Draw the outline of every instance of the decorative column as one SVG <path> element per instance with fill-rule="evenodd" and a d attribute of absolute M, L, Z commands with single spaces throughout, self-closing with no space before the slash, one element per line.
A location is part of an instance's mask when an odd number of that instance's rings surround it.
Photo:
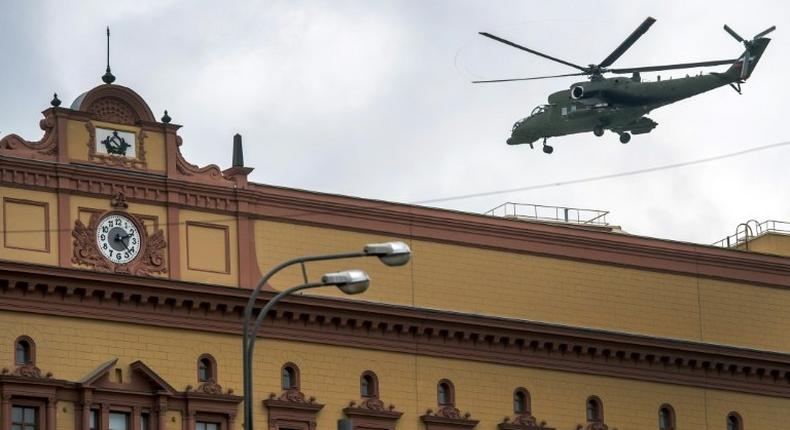
<path fill-rule="evenodd" d="M 137 430 L 141 429 L 140 422 L 141 418 L 140 416 L 141 408 L 138 406 L 133 406 L 132 408 L 132 412 L 130 422 L 131 426 L 131 430 Z"/>
<path fill-rule="evenodd" d="M 92 401 L 93 401 L 92 395 L 92 391 L 88 389 L 84 389 L 80 394 L 80 400 L 78 403 L 78 410 L 76 416 L 78 423 L 76 430 L 90 430 L 90 418 Z"/>
<path fill-rule="evenodd" d="M 46 417 L 45 430 L 56 430 L 56 399 L 53 395 L 47 398 L 46 413 Z"/>
<path fill-rule="evenodd" d="M 109 403 L 103 402 L 100 407 L 100 416 L 101 414 L 100 426 L 101 426 L 99 430 L 109 430 Z"/>
<path fill-rule="evenodd" d="M 0 402 L 0 412 L 2 416 L 0 420 L 0 430 L 10 430 L 11 426 L 11 394 L 2 393 L 2 398 Z"/>
<path fill-rule="evenodd" d="M 155 409 L 157 428 L 156 430 L 165 430 L 167 425 L 166 418 L 166 413 L 168 409 L 167 398 L 164 396 L 159 396 L 157 400 L 156 408 Z"/>
<path fill-rule="evenodd" d="M 188 409 L 184 413 L 184 422 L 182 426 L 183 430 L 195 430 L 196 424 L 195 420 L 196 416 L 195 411 Z"/>

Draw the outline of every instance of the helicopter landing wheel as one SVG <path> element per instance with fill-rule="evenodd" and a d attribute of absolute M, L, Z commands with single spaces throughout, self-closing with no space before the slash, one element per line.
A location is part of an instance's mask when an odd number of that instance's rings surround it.
<path fill-rule="evenodd" d="M 595 136 L 599 137 L 603 136 L 604 132 L 604 129 L 600 126 L 596 126 L 595 128 L 594 126 L 593 132 Z"/>
<path fill-rule="evenodd" d="M 622 144 L 626 144 L 627 143 L 631 140 L 631 135 L 628 133 L 621 133 L 619 139 Z"/>
<path fill-rule="evenodd" d="M 545 145 L 543 147 L 542 149 L 544 153 L 549 154 L 553 153 L 554 149 L 552 146 L 543 144 Z"/>

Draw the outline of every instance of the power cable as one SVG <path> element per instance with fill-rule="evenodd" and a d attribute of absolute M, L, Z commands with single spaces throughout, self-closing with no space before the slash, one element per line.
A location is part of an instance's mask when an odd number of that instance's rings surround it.
<path fill-rule="evenodd" d="M 392 205 L 420 205 L 481 197 L 517 192 L 585 183 L 649 173 L 701 164 L 741 156 L 747 154 L 790 145 L 790 140 L 777 143 L 754 147 L 739 151 L 695 160 L 635 170 L 556 182 L 525 186 L 521 187 L 488 191 L 445 197 L 402 203 L 383 201 L 380 205 L 366 207 L 370 209 L 381 208 Z M 316 211 L 304 211 L 282 214 L 277 218 L 294 218 L 334 213 L 334 210 L 318 210 Z M 56 229 L 45 230 L 38 229 L 36 230 L 12 230 L 8 233 L 30 233 L 47 231 L 54 232 L 60 230 Z M 207 220 L 203 222 L 225 222 L 236 221 L 237 217 L 229 217 Z M 185 225 L 186 221 L 161 223 L 158 226 L 179 225 Z"/>
<path fill-rule="evenodd" d="M 410 203 L 416 205 L 466 199 L 501 194 L 524 191 L 598 181 L 615 178 L 624 177 L 672 169 L 710 162 L 739 156 L 751 153 L 779 147 L 787 145 L 790 145 L 790 141 L 787 141 L 778 143 L 755 147 L 740 151 L 706 158 L 643 169 L 635 170 L 571 180 L 533 185 L 515 188 L 497 190 L 446 197 L 418 201 Z"/>

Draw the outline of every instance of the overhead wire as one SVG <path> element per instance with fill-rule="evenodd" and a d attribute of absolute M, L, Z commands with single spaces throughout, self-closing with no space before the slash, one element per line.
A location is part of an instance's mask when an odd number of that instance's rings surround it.
<path fill-rule="evenodd" d="M 504 194 L 586 183 L 650 173 L 702 164 L 745 155 L 756 152 L 768 150 L 790 145 L 790 141 L 776 143 L 749 148 L 739 151 L 688 161 L 615 173 L 561 181 L 510 188 L 420 200 L 409 202 L 403 202 L 381 201 L 380 205 L 367 206 L 366 209 L 375 209 L 395 205 L 421 205 L 476 198 Z M 337 210 L 328 210 L 301 211 L 290 213 L 281 214 L 276 217 L 279 219 L 289 219 L 335 213 Z M 9 230 L 8 233 L 34 233 L 46 231 L 53 232 L 61 231 L 58 229 L 32 229 L 28 230 Z M 204 222 L 228 222 L 237 221 L 236 216 L 204 220 Z M 158 226 L 185 225 L 187 221 L 159 223 Z"/>
<path fill-rule="evenodd" d="M 519 187 L 474 193 L 416 201 L 411 203 L 416 205 L 466 199 L 502 194 L 525 191 L 576 184 L 599 181 L 603 180 L 637 175 L 706 163 L 739 156 L 751 153 L 775 148 L 783 146 L 790 145 L 790 141 L 776 143 L 755 147 L 731 153 L 689 161 L 635 170 L 570 180 Z"/>

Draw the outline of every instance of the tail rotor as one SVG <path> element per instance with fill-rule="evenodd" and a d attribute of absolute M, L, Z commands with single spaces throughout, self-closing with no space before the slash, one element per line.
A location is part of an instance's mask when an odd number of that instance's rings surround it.
<path fill-rule="evenodd" d="M 746 49 L 743 55 L 739 60 L 741 63 L 740 79 L 745 80 L 750 75 L 751 63 L 753 58 L 751 53 L 755 40 L 762 38 L 776 29 L 776 26 L 772 26 L 757 34 L 750 40 L 745 40 L 736 32 L 732 28 L 725 24 L 723 27 L 726 32 L 739 42 L 743 43 Z"/>

